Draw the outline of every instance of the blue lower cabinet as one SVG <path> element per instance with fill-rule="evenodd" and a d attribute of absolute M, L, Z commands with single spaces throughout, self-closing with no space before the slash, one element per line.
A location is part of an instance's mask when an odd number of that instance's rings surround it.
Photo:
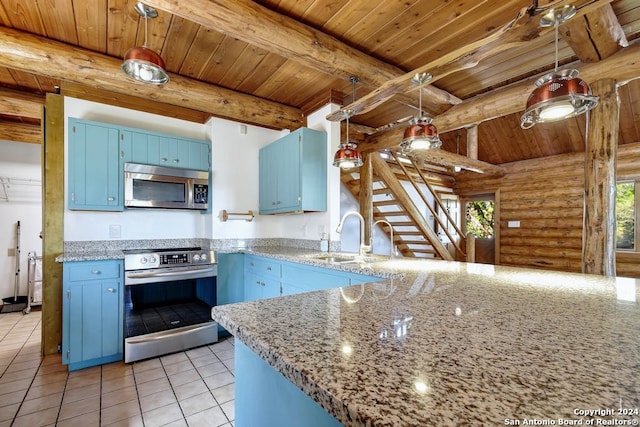
<path fill-rule="evenodd" d="M 63 364 L 68 364 L 69 371 L 111 362 L 123 359 L 123 266 L 121 260 L 107 260 L 103 261 L 69 262 L 63 264 L 63 324 L 62 357 Z"/>
<path fill-rule="evenodd" d="M 234 425 L 238 427 L 279 427 L 288 426 L 311 427 L 338 427 L 343 426 L 318 404 L 241 342 L 236 339 L 235 350 L 235 420 Z"/>

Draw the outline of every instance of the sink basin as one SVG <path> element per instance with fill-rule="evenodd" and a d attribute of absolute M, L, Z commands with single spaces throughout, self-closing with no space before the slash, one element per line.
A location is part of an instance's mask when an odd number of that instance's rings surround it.
<path fill-rule="evenodd" d="M 375 255 L 366 255 L 361 257 L 357 254 L 341 253 L 323 253 L 321 254 L 314 254 L 309 256 L 309 258 L 319 261 L 336 264 L 357 263 L 367 263 L 378 262 L 388 260 L 388 257 L 381 256 Z"/>

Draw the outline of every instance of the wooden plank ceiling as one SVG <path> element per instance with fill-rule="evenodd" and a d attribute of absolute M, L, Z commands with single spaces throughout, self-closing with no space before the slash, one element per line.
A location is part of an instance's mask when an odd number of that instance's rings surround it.
<path fill-rule="evenodd" d="M 402 133 L 398 126 L 417 113 L 418 93 L 405 77 L 422 67 L 437 78 L 423 90 L 423 110 L 439 121 L 468 105 L 522 84 L 525 94 L 532 90 L 534 78 L 554 68 L 554 31 L 539 27 L 539 11 L 552 6 L 577 5 L 579 15 L 560 27 L 559 64 L 577 68 L 602 61 L 602 70 L 614 68 L 604 61 L 637 47 L 640 34 L 640 2 L 633 0 L 462 0 L 456 2 L 425 0 L 333 0 L 193 0 L 188 2 L 149 0 L 145 2 L 158 10 L 159 17 L 148 21 L 147 45 L 161 54 L 172 79 L 165 87 L 149 86 L 127 79 L 118 67 L 128 48 L 144 44 L 144 21 L 134 10 L 135 0 L 3 0 L 0 4 L 0 138 L 37 142 L 39 133 L 40 109 L 45 94 L 61 88 L 60 93 L 199 122 L 213 115 L 274 128 L 304 126 L 304 116 L 329 100 L 343 99 L 345 105 L 385 92 L 388 96 L 368 112 L 352 117 L 353 128 L 375 134 L 370 145 L 375 148 L 381 134 Z M 495 164 L 584 150 L 585 116 L 554 124 L 543 124 L 523 132 L 519 125 L 527 96 L 513 100 L 522 108 L 507 114 L 484 111 L 478 121 L 478 159 Z M 620 143 L 640 142 L 640 87 L 638 65 L 632 66 L 626 85 L 620 87 L 621 110 Z M 444 151 L 466 155 L 466 127 L 472 124 L 453 118 L 441 134 Z M 360 78 L 353 98 L 350 75 Z M 597 78 L 601 70 L 595 67 L 590 76 Z M 360 135 L 364 150 L 370 140 Z M 395 145 L 389 137 L 383 145 Z"/>

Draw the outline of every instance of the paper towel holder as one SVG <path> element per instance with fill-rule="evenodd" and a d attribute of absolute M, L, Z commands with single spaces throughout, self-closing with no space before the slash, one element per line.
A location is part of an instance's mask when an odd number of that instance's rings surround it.
<path fill-rule="evenodd" d="M 253 221 L 254 217 L 253 211 L 243 212 L 239 213 L 229 212 L 226 210 L 220 210 L 220 220 L 223 222 L 235 220 L 243 220 L 249 222 Z"/>

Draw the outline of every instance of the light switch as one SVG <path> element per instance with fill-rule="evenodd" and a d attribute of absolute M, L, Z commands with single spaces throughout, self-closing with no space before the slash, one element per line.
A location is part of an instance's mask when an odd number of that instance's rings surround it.
<path fill-rule="evenodd" d="M 508 221 L 508 228 L 519 228 L 520 226 L 520 221 Z"/>

